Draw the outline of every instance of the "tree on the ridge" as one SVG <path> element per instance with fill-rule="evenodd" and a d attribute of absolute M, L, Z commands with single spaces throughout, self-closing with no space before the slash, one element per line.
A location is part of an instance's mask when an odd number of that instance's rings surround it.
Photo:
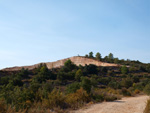
<path fill-rule="evenodd" d="M 64 69 L 67 71 L 72 71 L 76 66 L 70 59 L 68 60 L 64 63 Z"/>
<path fill-rule="evenodd" d="M 89 55 L 90 58 L 93 58 L 93 52 L 90 52 Z"/>
<path fill-rule="evenodd" d="M 87 53 L 86 55 L 84 56 L 88 58 L 89 57 Z"/>
<path fill-rule="evenodd" d="M 96 59 L 100 61 L 101 59 L 101 55 L 98 51 L 96 54 Z"/>
<path fill-rule="evenodd" d="M 111 52 L 108 57 L 110 59 L 114 59 L 113 54 Z"/>
<path fill-rule="evenodd" d="M 109 61 L 109 62 L 113 62 L 114 58 L 113 54 L 111 52 L 108 57 Z"/>
<path fill-rule="evenodd" d="M 114 63 L 118 64 L 119 63 L 119 59 L 118 58 L 114 58 Z"/>

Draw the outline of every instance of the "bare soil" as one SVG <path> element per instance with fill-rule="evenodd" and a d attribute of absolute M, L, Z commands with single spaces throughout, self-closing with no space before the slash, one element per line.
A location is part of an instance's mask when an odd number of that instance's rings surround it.
<path fill-rule="evenodd" d="M 47 62 L 43 63 L 46 64 L 49 70 L 50 69 L 55 68 L 59 68 L 65 65 L 63 64 L 69 59 L 75 64 L 78 66 L 80 65 L 84 66 L 86 65 L 93 64 L 97 66 L 105 66 L 103 67 L 107 66 L 111 67 L 111 66 L 115 67 L 118 66 L 116 67 L 120 66 L 118 64 L 108 63 L 103 62 L 99 61 L 89 58 L 81 57 L 82 56 L 78 57 L 80 56 L 76 56 L 72 57 L 60 60 L 53 62 Z M 30 70 L 31 70 L 38 67 L 41 63 L 37 64 L 28 66 L 13 67 L 2 69 L 2 71 L 17 71 L 22 69 L 23 68 Z"/>
<path fill-rule="evenodd" d="M 111 102 L 105 102 L 92 105 L 85 108 L 79 109 L 81 110 L 74 111 L 71 113 L 143 113 L 144 110 L 146 106 L 146 102 L 149 97 L 147 96 L 138 96 L 136 97 L 126 97 L 121 99 L 123 100 L 118 100 Z"/>

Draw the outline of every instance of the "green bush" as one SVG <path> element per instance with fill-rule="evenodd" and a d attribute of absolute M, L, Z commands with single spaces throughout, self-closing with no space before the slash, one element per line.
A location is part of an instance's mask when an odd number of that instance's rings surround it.
<path fill-rule="evenodd" d="M 82 69 L 80 69 L 76 71 L 75 75 L 75 79 L 78 81 L 80 81 L 80 80 L 83 75 L 82 71 L 80 70 Z"/>
<path fill-rule="evenodd" d="M 80 84 L 77 82 L 75 82 L 67 86 L 66 92 L 69 93 L 75 93 L 79 88 L 80 90 Z"/>
<path fill-rule="evenodd" d="M 150 74 L 150 62 L 146 67 L 147 72 L 149 72 Z"/>
<path fill-rule="evenodd" d="M 48 99 L 43 99 L 43 103 L 42 101 L 44 107 L 52 109 L 57 108 L 64 108 L 65 106 L 65 95 L 64 97 L 63 93 L 56 89 L 55 89 L 50 93 L 48 95 Z"/>
<path fill-rule="evenodd" d="M 134 90 L 139 89 L 137 90 L 143 91 L 144 87 L 142 83 L 134 83 L 133 86 Z"/>
<path fill-rule="evenodd" d="M 80 88 L 80 89 L 75 92 L 76 93 L 71 93 L 66 96 L 66 102 L 68 105 L 69 106 L 74 109 L 75 109 L 82 106 L 86 103 L 90 101 L 90 98 L 86 91 L 82 88 Z"/>
<path fill-rule="evenodd" d="M 120 89 L 121 87 L 120 83 L 118 82 L 112 81 L 107 85 L 110 87 L 114 89 Z"/>
<path fill-rule="evenodd" d="M 98 78 L 94 75 L 92 75 L 91 80 L 90 78 L 91 84 L 92 86 L 96 87 L 98 84 L 98 82 L 96 78 Z"/>
<path fill-rule="evenodd" d="M 104 95 L 102 94 L 97 94 L 95 95 L 94 95 L 91 97 L 95 100 L 93 101 L 100 102 L 104 101 Z"/>
<path fill-rule="evenodd" d="M 128 68 L 126 66 L 122 66 L 121 69 L 121 73 L 123 74 L 127 74 L 128 72 Z"/>
<path fill-rule="evenodd" d="M 14 86 L 23 86 L 23 82 L 22 81 L 19 77 L 16 77 L 14 78 L 8 82 Z"/>
<path fill-rule="evenodd" d="M 150 113 L 150 99 L 148 99 L 146 105 L 145 109 L 143 113 Z"/>
<path fill-rule="evenodd" d="M 41 84 L 37 82 L 32 82 L 29 87 L 29 89 L 33 91 L 33 92 L 37 92 L 38 90 L 41 86 Z"/>
<path fill-rule="evenodd" d="M 117 100 L 117 96 L 116 96 L 112 94 L 108 94 L 110 95 L 107 95 L 103 98 L 107 101 L 112 101 Z"/>
<path fill-rule="evenodd" d="M 122 91 L 121 89 L 123 96 L 131 96 L 131 95 L 130 91 L 125 88 L 122 88 Z"/>
<path fill-rule="evenodd" d="M 122 82 L 122 87 L 128 88 L 132 86 L 133 85 L 133 81 L 131 79 L 127 78 L 128 79 L 123 79 Z"/>
<path fill-rule="evenodd" d="M 136 83 L 140 81 L 139 77 L 137 76 L 133 76 L 132 78 L 134 83 Z"/>
<path fill-rule="evenodd" d="M 144 89 L 144 92 L 148 95 L 150 95 L 150 83 L 146 85 Z"/>
<path fill-rule="evenodd" d="M 9 79 L 11 79 L 7 76 L 3 77 L 0 77 L 0 85 L 7 85 L 9 83 Z"/>
<path fill-rule="evenodd" d="M 6 106 L 4 102 L 5 101 L 0 100 L 0 113 L 6 113 Z"/>
<path fill-rule="evenodd" d="M 68 60 L 64 63 L 63 71 L 64 70 L 66 72 L 72 71 L 72 70 L 76 68 L 76 66 L 70 59 Z"/>
<path fill-rule="evenodd" d="M 86 92 L 87 90 L 87 93 L 90 93 L 91 91 L 91 86 L 92 88 L 91 81 L 86 77 L 82 77 L 81 86 Z"/>
<path fill-rule="evenodd" d="M 101 77 L 103 78 L 99 78 L 98 81 L 100 83 L 106 85 L 108 85 L 111 80 L 111 77 Z"/>

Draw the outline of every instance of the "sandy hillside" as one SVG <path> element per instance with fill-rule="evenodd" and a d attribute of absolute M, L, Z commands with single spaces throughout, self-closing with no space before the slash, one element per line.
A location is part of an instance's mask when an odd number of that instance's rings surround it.
<path fill-rule="evenodd" d="M 72 57 L 60 60 L 53 62 L 45 62 L 46 66 L 47 64 L 48 69 L 57 68 L 59 68 L 64 65 L 65 62 L 69 59 L 75 64 L 78 66 L 80 65 L 84 66 L 86 65 L 93 64 L 97 66 L 115 66 L 113 67 L 119 66 L 119 65 L 111 63 L 107 63 L 99 61 L 89 58 L 79 56 L 75 56 L 73 57 Z M 23 68 L 30 70 L 31 70 L 39 66 L 40 64 L 40 63 L 38 64 L 27 66 L 13 67 L 2 69 L 4 71 L 17 71 L 22 69 Z"/>
<path fill-rule="evenodd" d="M 79 110 L 71 113 L 143 113 L 143 111 L 146 105 L 146 102 L 148 98 L 148 96 L 140 96 L 136 97 L 128 97 L 121 99 L 123 100 L 119 100 L 112 102 L 105 102 L 97 104 L 92 105 L 89 107 L 87 107 L 83 109 L 82 109 Z"/>

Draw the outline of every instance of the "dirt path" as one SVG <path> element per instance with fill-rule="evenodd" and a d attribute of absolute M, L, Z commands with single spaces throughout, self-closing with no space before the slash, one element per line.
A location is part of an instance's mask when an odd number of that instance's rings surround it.
<path fill-rule="evenodd" d="M 82 109 L 79 110 L 74 112 L 75 113 L 143 113 L 143 111 L 146 105 L 146 102 L 148 98 L 148 96 L 140 96 L 136 97 L 130 97 L 122 98 L 122 100 L 118 100 L 113 102 L 105 102 L 97 104 L 92 105 L 89 107 Z"/>

